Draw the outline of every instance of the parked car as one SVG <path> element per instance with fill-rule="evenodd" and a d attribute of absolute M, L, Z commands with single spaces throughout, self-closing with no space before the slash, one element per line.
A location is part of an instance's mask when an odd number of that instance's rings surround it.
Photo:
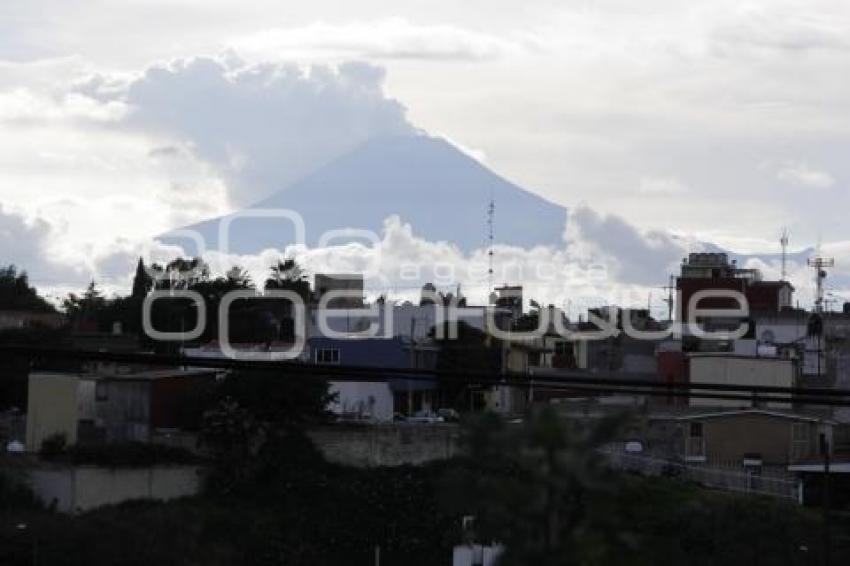
<path fill-rule="evenodd" d="M 433 424 L 440 423 L 444 422 L 444 419 L 436 413 L 432 411 L 419 411 L 412 416 L 407 419 L 407 422 L 413 423 L 424 424 Z"/>
<path fill-rule="evenodd" d="M 437 411 L 437 415 L 441 417 L 446 422 L 458 422 L 460 419 L 460 414 L 455 409 L 447 408 L 442 408 Z"/>

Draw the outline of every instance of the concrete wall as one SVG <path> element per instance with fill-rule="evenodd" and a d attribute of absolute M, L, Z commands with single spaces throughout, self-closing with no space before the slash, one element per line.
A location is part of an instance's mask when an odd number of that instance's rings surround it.
<path fill-rule="evenodd" d="M 359 467 L 414 465 L 450 458 L 457 454 L 458 427 L 448 424 L 426 425 L 400 424 L 398 425 L 364 426 L 349 426 L 337 425 L 314 428 L 308 432 L 311 439 L 328 460 L 332 462 Z"/>
<path fill-rule="evenodd" d="M 28 382 L 28 392 L 26 446 L 29 451 L 39 451 L 44 439 L 55 434 L 64 434 L 69 445 L 76 443 L 77 437 L 79 379 L 74 375 L 45 373 L 31 373 Z"/>
<path fill-rule="evenodd" d="M 55 505 L 57 511 L 75 513 L 90 510 L 104 505 L 115 504 L 131 500 L 145 499 L 164 500 L 193 495 L 199 492 L 201 485 L 200 468 L 188 466 L 162 466 L 143 468 L 108 468 L 87 466 L 65 467 L 45 467 L 32 468 L 28 473 L 29 484 L 38 498 L 48 505 Z"/>
<path fill-rule="evenodd" d="M 757 358 L 737 357 L 717 355 L 718 356 L 691 356 L 690 361 L 690 380 L 692 384 L 705 383 L 789 387 L 794 385 L 795 369 L 793 361 L 774 358 Z M 690 406 L 702 406 L 736 408 L 743 408 L 751 406 L 751 400 L 734 400 L 690 398 Z M 789 403 L 765 403 L 767 408 L 789 408 Z"/>

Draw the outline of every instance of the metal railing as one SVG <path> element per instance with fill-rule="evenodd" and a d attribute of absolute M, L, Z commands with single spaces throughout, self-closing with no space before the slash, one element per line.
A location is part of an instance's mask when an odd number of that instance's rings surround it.
<path fill-rule="evenodd" d="M 734 492 L 769 496 L 795 501 L 800 499 L 800 483 L 793 475 L 786 473 L 777 473 L 772 470 L 742 470 L 705 464 L 686 463 L 675 459 L 654 457 L 649 455 L 627 453 L 617 446 L 610 446 L 599 449 L 613 468 L 637 473 L 648 476 L 666 477 L 682 481 L 693 482 L 707 487 Z"/>

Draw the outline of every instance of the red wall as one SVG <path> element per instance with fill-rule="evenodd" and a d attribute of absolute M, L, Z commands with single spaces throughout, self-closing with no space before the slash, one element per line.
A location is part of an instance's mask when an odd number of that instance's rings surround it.
<path fill-rule="evenodd" d="M 692 296 L 699 291 L 710 290 L 731 290 L 743 292 L 748 300 L 750 312 L 779 312 L 779 298 L 781 286 L 776 284 L 751 284 L 746 280 L 731 278 L 720 278 L 718 279 L 679 279 L 678 285 L 681 295 L 681 306 L 684 321 L 690 318 L 684 316 Z M 737 309 L 740 305 L 734 299 L 718 298 L 707 298 L 700 301 L 697 306 L 703 309 Z"/>
<path fill-rule="evenodd" d="M 659 378 L 664 383 L 687 383 L 689 378 L 687 358 L 683 352 L 677 351 L 663 351 L 657 353 Z M 688 401 L 686 397 L 669 396 L 668 399 L 668 404 L 679 405 L 686 405 Z"/>

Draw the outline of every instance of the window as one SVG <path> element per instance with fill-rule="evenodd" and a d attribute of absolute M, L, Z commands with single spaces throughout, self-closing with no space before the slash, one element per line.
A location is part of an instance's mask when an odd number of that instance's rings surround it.
<path fill-rule="evenodd" d="M 541 357 L 540 352 L 528 352 L 528 367 L 539 367 L 540 365 Z"/>
<path fill-rule="evenodd" d="M 340 358 L 340 354 L 339 349 L 333 348 L 320 348 L 315 350 L 315 363 L 320 364 L 339 364 Z"/>
<path fill-rule="evenodd" d="M 689 432 L 689 436 L 692 438 L 703 438 L 703 423 L 699 422 L 694 422 L 690 423 Z"/>
<path fill-rule="evenodd" d="M 806 423 L 793 423 L 791 433 L 791 460 L 794 461 L 802 459 L 809 455 L 809 425 Z"/>

